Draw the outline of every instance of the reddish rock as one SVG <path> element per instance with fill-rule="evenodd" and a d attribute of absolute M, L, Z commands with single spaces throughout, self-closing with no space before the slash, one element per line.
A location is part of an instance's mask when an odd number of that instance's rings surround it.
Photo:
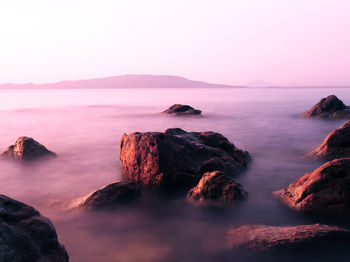
<path fill-rule="evenodd" d="M 306 174 L 284 189 L 272 193 L 285 204 L 291 208 L 299 211 L 322 214 L 335 215 L 350 215 L 350 158 L 344 158 L 342 159 L 337 159 L 326 163 L 312 172 Z"/>
<path fill-rule="evenodd" d="M 141 195 L 140 191 L 140 187 L 135 183 L 131 182 L 117 182 L 108 185 L 100 189 L 95 191 L 81 199 L 77 200 L 73 207 L 76 207 L 84 209 L 95 209 L 113 207 L 123 204 L 128 203 L 136 199 Z"/>
<path fill-rule="evenodd" d="M 247 193 L 239 183 L 234 182 L 234 180 L 225 173 L 218 171 L 204 173 L 198 184 L 198 185 L 191 189 L 187 195 L 187 199 L 191 201 L 206 202 L 214 202 L 224 204 L 229 204 L 234 203 L 247 197 Z"/>
<path fill-rule="evenodd" d="M 69 258 L 65 249 L 58 241 L 56 232 L 54 227 L 50 220 L 42 215 L 35 209 L 22 203 L 0 194 L 0 261 L 22 262 L 26 261 L 39 262 L 68 262 Z"/>
<path fill-rule="evenodd" d="M 9 146 L 1 155 L 2 156 L 7 158 L 11 158 L 25 161 L 28 160 L 33 160 L 41 158 L 50 157 L 55 157 L 56 155 L 55 153 L 49 150 L 44 146 L 36 141 L 32 138 L 23 136 L 24 137 L 19 137 L 16 141 L 14 145 Z"/>
<path fill-rule="evenodd" d="M 228 235 L 228 247 L 233 250 L 242 251 L 255 252 L 259 253 L 287 251 L 289 252 L 305 250 L 321 250 L 325 248 L 329 248 L 331 245 L 346 244 L 350 239 L 350 230 L 334 226 L 315 224 L 312 225 L 286 226 L 249 225 L 240 227 L 229 230 Z"/>
<path fill-rule="evenodd" d="M 188 105 L 176 104 L 175 104 L 168 109 L 164 111 L 163 112 L 163 113 L 168 114 L 185 115 L 197 115 L 201 114 L 201 110 L 194 109 L 194 108 Z"/>
<path fill-rule="evenodd" d="M 334 95 L 331 95 L 327 97 L 322 99 L 308 111 L 304 112 L 302 116 L 306 117 L 317 118 L 338 119 L 346 118 L 350 118 L 350 107 L 346 105 Z"/>
<path fill-rule="evenodd" d="M 338 158 L 346 157 L 350 157 L 350 121 L 349 121 L 339 128 L 333 131 L 328 135 L 320 146 L 308 154 L 307 156 L 314 159 L 323 159 L 330 160 Z"/>
<path fill-rule="evenodd" d="M 212 169 L 226 172 L 230 175 L 234 175 L 240 172 L 247 166 L 251 159 L 248 152 L 240 150 L 219 133 L 211 132 L 187 132 L 179 128 L 167 129 L 164 133 L 155 132 L 124 134 L 121 140 L 120 147 L 120 158 L 123 171 L 127 179 L 146 185 L 187 188 L 198 183 L 204 172 L 211 171 L 206 169 Z M 216 163 L 208 165 L 212 159 Z"/>

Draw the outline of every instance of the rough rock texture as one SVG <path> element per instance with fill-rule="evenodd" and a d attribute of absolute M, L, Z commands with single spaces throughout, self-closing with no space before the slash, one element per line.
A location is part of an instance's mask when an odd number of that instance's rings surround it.
<path fill-rule="evenodd" d="M 68 262 L 68 256 L 65 249 L 58 241 L 54 227 L 48 218 L 41 216 L 39 212 L 33 208 L 3 195 L 0 195 L 0 261 L 9 262 Z"/>
<path fill-rule="evenodd" d="M 350 231 L 347 229 L 326 225 L 315 224 L 311 225 L 289 226 L 246 225 L 230 230 L 228 233 L 228 243 L 229 249 L 252 252 L 264 252 L 295 251 L 326 248 L 332 245 L 347 243 L 350 239 Z"/>
<path fill-rule="evenodd" d="M 39 143 L 32 138 L 23 136 L 24 137 L 19 137 L 16 141 L 14 145 L 9 146 L 1 155 L 1 156 L 20 160 L 33 160 L 45 157 L 54 157 L 57 155 L 49 150 L 44 146 Z"/>
<path fill-rule="evenodd" d="M 168 109 L 162 112 L 168 114 L 185 115 L 197 115 L 201 114 L 201 110 L 194 109 L 194 108 L 188 105 L 176 104 L 175 104 Z"/>
<path fill-rule="evenodd" d="M 117 182 L 106 186 L 98 190 L 97 190 L 83 198 L 78 200 L 77 207 L 85 209 L 95 209 L 109 207 L 114 207 L 120 204 L 127 203 L 134 200 L 140 196 L 140 187 L 136 183 L 130 182 Z"/>
<path fill-rule="evenodd" d="M 214 171 L 205 173 L 198 183 L 198 185 L 191 189 L 187 195 L 187 199 L 193 201 L 205 202 L 212 201 L 222 203 L 234 203 L 247 197 L 247 193 L 239 183 L 235 183 L 232 178 L 225 173 L 220 171 Z"/>
<path fill-rule="evenodd" d="M 285 204 L 291 208 L 299 211 L 332 215 L 349 214 L 350 208 L 350 158 L 345 158 L 341 159 L 337 159 L 326 163 L 312 172 L 306 174 L 284 189 L 274 192 L 274 195 L 278 198 Z"/>
<path fill-rule="evenodd" d="M 323 159 L 330 160 L 338 158 L 346 157 L 350 157 L 350 121 L 349 121 L 339 128 L 333 131 L 328 135 L 320 146 L 314 150 L 310 152 L 307 156 L 314 159 Z"/>
<path fill-rule="evenodd" d="M 322 99 L 315 105 L 309 110 L 303 113 L 303 117 L 320 118 L 335 119 L 350 118 L 350 107 L 346 105 L 334 95 L 331 95 L 327 97 Z"/>
<path fill-rule="evenodd" d="M 155 132 L 124 134 L 121 140 L 120 147 L 120 158 L 123 171 L 127 179 L 143 184 L 155 186 L 163 186 L 187 188 L 196 185 L 205 172 L 218 170 L 226 172 L 230 175 L 234 175 L 241 171 L 247 166 L 251 159 L 249 153 L 241 150 L 237 148 L 222 135 L 214 132 L 187 132 L 179 128 L 167 129 L 164 133 Z"/>

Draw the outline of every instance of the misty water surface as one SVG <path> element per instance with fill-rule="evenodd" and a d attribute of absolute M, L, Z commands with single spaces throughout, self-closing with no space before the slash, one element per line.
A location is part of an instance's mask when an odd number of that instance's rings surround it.
<path fill-rule="evenodd" d="M 56 159 L 27 165 L 1 160 L 0 179 L 0 193 L 33 206 L 54 222 L 61 243 L 65 245 L 72 261 L 218 261 L 244 261 L 238 256 L 233 256 L 222 251 L 225 235 L 225 229 L 239 225 L 253 224 L 289 225 L 324 222 L 316 218 L 299 215 L 283 206 L 271 196 L 271 192 L 287 185 L 297 178 L 319 166 L 321 162 L 306 160 L 302 155 L 319 145 L 328 133 L 345 122 L 304 119 L 297 116 L 325 96 L 335 94 L 346 104 L 350 104 L 350 92 L 346 89 L 250 89 L 143 89 L 115 90 L 107 89 L 83 90 L 0 90 L 0 148 L 4 149 L 15 142 L 18 136 L 31 136 L 59 155 Z M 111 211 L 97 212 L 67 212 L 62 208 L 63 204 L 113 182 L 120 180 L 122 176 L 119 158 L 119 142 L 122 134 L 137 131 L 162 131 L 172 127 L 180 127 L 187 131 L 215 131 L 221 133 L 237 146 L 250 152 L 253 160 L 248 170 L 235 178 L 249 193 L 248 199 L 240 204 L 227 209 L 211 209 L 195 207 L 185 202 L 184 198 L 168 198 L 145 192 L 141 203 Z M 175 103 L 186 103 L 203 111 L 203 117 L 180 117 L 166 116 L 158 113 Z M 327 261 L 326 257 L 318 257 L 304 257 L 304 261 Z M 253 256 L 251 260 L 259 260 Z"/>

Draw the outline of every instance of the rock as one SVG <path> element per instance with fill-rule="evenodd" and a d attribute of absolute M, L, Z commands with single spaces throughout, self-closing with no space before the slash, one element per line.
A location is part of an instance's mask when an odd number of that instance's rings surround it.
<path fill-rule="evenodd" d="M 228 247 L 232 250 L 253 252 L 260 253 L 288 251 L 289 252 L 305 250 L 321 250 L 325 248 L 329 248 L 332 245 L 343 244 L 347 244 L 350 239 L 350 230 L 334 226 L 315 224 L 311 225 L 287 226 L 250 225 L 242 226 L 228 231 Z"/>
<path fill-rule="evenodd" d="M 273 194 L 289 207 L 296 210 L 305 212 L 332 215 L 346 215 L 350 214 L 350 158 L 344 158 L 342 159 L 337 159 L 326 163 L 312 172 L 306 174 L 284 189 L 274 192 Z"/>
<path fill-rule="evenodd" d="M 128 203 L 136 199 L 140 196 L 140 187 L 136 183 L 130 182 L 117 182 L 108 185 L 100 189 L 95 191 L 84 197 L 78 200 L 72 207 L 78 207 L 84 209 L 96 209 L 110 207 L 114 207 L 118 205 Z"/>
<path fill-rule="evenodd" d="M 349 121 L 339 128 L 333 131 L 328 135 L 320 146 L 306 156 L 314 159 L 324 159 L 329 160 L 346 157 L 350 157 L 350 121 Z"/>
<path fill-rule="evenodd" d="M 188 194 L 187 197 L 188 200 L 202 202 L 211 202 L 211 201 L 224 204 L 229 204 L 234 203 L 247 197 L 247 193 L 239 183 L 235 183 L 234 180 L 225 173 L 220 171 L 214 171 L 205 173 L 198 183 L 198 185 L 191 189 Z"/>
<path fill-rule="evenodd" d="M 219 133 L 211 132 L 187 132 L 179 128 L 167 129 L 164 133 L 155 132 L 124 134 L 121 140 L 120 147 L 120 158 L 123 171 L 127 179 L 141 184 L 159 187 L 161 186 L 183 188 L 187 188 L 195 186 L 205 172 L 215 170 L 227 172 L 230 175 L 234 175 L 241 171 L 247 166 L 251 159 L 248 152 L 240 150 Z"/>
<path fill-rule="evenodd" d="M 65 248 L 58 241 L 56 232 L 54 227 L 50 220 L 42 215 L 35 209 L 22 203 L 0 194 L 0 261 L 23 262 L 67 262 L 69 259 Z"/>
<path fill-rule="evenodd" d="M 308 111 L 304 112 L 302 116 L 306 117 L 315 118 L 339 119 L 346 118 L 350 118 L 350 107 L 346 105 L 334 95 L 331 95 L 327 97 L 322 99 Z"/>
<path fill-rule="evenodd" d="M 185 115 L 197 115 L 201 114 L 201 110 L 194 109 L 194 108 L 188 105 L 176 104 L 175 104 L 168 109 L 164 111 L 163 112 L 163 113 L 168 114 Z"/>
<path fill-rule="evenodd" d="M 28 160 L 33 160 L 46 157 L 54 157 L 57 155 L 49 150 L 44 146 L 36 141 L 32 138 L 23 136 L 24 137 L 19 137 L 16 141 L 14 145 L 9 146 L 1 155 L 2 156 L 7 158 L 11 158 L 25 161 Z"/>

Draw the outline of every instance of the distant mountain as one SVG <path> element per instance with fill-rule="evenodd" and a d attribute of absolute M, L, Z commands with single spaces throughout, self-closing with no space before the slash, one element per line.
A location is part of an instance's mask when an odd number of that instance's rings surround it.
<path fill-rule="evenodd" d="M 270 82 L 268 82 L 262 79 L 256 79 L 256 80 L 246 83 L 247 86 L 252 87 L 270 87 L 274 85 Z"/>
<path fill-rule="evenodd" d="M 219 88 L 242 87 L 240 86 L 235 86 L 219 84 L 215 84 L 190 80 L 179 76 L 157 75 L 123 75 L 119 76 L 115 76 L 111 77 L 81 80 L 63 81 L 55 83 L 36 84 L 32 83 L 20 84 L 0 84 L 0 89 L 82 89 L 105 88 L 111 89 L 112 88 L 212 88 L 214 87 Z"/>

